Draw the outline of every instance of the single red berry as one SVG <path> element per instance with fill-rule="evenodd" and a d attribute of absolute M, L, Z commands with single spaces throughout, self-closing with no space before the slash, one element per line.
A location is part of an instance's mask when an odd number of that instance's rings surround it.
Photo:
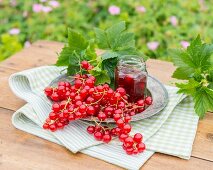
<path fill-rule="evenodd" d="M 127 95 L 126 94 L 126 90 L 122 87 L 120 87 L 116 89 L 116 92 L 119 92 L 121 96 Z"/>
<path fill-rule="evenodd" d="M 95 102 L 95 99 L 94 98 L 89 96 L 86 100 L 86 103 L 90 104 L 91 103 Z"/>
<path fill-rule="evenodd" d="M 55 112 L 51 112 L 49 115 L 49 117 L 51 120 L 55 120 L 57 118 L 57 114 Z"/>
<path fill-rule="evenodd" d="M 114 127 L 113 130 L 112 128 L 110 132 L 112 136 L 116 136 L 116 134 L 117 136 L 116 131 Z"/>
<path fill-rule="evenodd" d="M 142 134 L 138 133 L 136 133 L 133 138 L 135 142 L 140 143 L 141 143 L 143 138 Z"/>
<path fill-rule="evenodd" d="M 115 130 L 116 135 L 120 135 L 122 131 L 119 127 L 116 127 Z"/>
<path fill-rule="evenodd" d="M 82 113 L 81 113 L 77 111 L 76 113 L 75 111 L 75 118 L 78 119 L 82 118 Z"/>
<path fill-rule="evenodd" d="M 129 136 L 126 134 L 122 133 L 121 135 L 120 133 L 119 139 L 121 142 L 125 142 L 123 141 Z"/>
<path fill-rule="evenodd" d="M 86 85 L 90 87 L 94 87 L 94 81 L 91 79 L 87 79 L 85 83 Z"/>
<path fill-rule="evenodd" d="M 128 134 L 131 130 L 131 125 L 129 124 L 125 124 L 123 127 L 123 133 L 124 133 Z"/>
<path fill-rule="evenodd" d="M 120 100 L 121 98 L 121 94 L 118 92 L 117 91 L 114 95 L 114 96 L 116 100 Z"/>
<path fill-rule="evenodd" d="M 67 102 L 68 101 L 65 100 L 61 101 L 59 105 L 60 105 L 60 109 L 62 110 L 63 108 L 64 110 L 66 105 L 67 107 Z"/>
<path fill-rule="evenodd" d="M 98 114 L 98 118 L 100 121 L 104 121 L 107 117 L 105 113 L 101 112 Z"/>
<path fill-rule="evenodd" d="M 88 61 L 85 61 L 85 60 L 81 62 L 81 67 L 86 70 L 88 69 L 89 65 Z"/>
<path fill-rule="evenodd" d="M 56 124 L 58 129 L 59 128 L 60 129 L 64 127 L 64 124 L 60 122 L 57 122 Z"/>
<path fill-rule="evenodd" d="M 95 126 L 95 131 L 98 132 L 99 130 L 99 133 L 102 129 L 102 127 L 98 125 Z"/>
<path fill-rule="evenodd" d="M 146 147 L 144 143 L 140 143 L 136 145 L 137 148 L 140 154 L 142 152 L 146 149 Z"/>
<path fill-rule="evenodd" d="M 68 118 L 69 121 L 71 121 L 75 120 L 75 115 L 74 114 L 70 114 Z"/>
<path fill-rule="evenodd" d="M 54 103 L 52 106 L 52 110 L 55 112 L 59 112 L 60 110 L 60 105 L 58 103 Z"/>
<path fill-rule="evenodd" d="M 53 92 L 53 88 L 51 87 L 46 87 L 44 90 L 44 91 L 47 96 L 51 96 Z"/>
<path fill-rule="evenodd" d="M 137 103 L 137 105 L 143 107 L 144 105 L 144 100 L 140 99 L 142 100 L 138 100 Z"/>
<path fill-rule="evenodd" d="M 93 134 L 95 131 L 95 127 L 93 126 L 89 126 L 87 127 L 87 131 L 89 134 Z"/>
<path fill-rule="evenodd" d="M 75 96 L 74 100 L 77 101 L 82 101 L 82 97 L 80 95 L 76 95 L 78 96 Z"/>
<path fill-rule="evenodd" d="M 104 86 L 98 85 L 96 88 L 98 92 L 103 92 L 104 88 L 102 87 Z"/>
<path fill-rule="evenodd" d="M 112 89 L 109 89 L 107 92 L 107 97 L 110 98 L 113 96 L 114 92 Z"/>
<path fill-rule="evenodd" d="M 90 88 L 89 90 L 89 94 L 92 95 L 94 92 L 95 91 L 94 88 Z"/>
<path fill-rule="evenodd" d="M 114 114 L 113 117 L 115 121 L 118 121 L 121 117 L 121 115 L 119 114 Z"/>
<path fill-rule="evenodd" d="M 122 110 L 120 109 L 116 109 L 114 112 L 114 114 L 122 114 Z"/>
<path fill-rule="evenodd" d="M 131 116 L 127 115 L 124 117 L 125 123 L 129 123 L 131 119 Z"/>
<path fill-rule="evenodd" d="M 69 117 L 69 113 L 67 109 L 66 108 L 63 112 L 63 116 L 64 118 L 68 118 Z"/>
<path fill-rule="evenodd" d="M 109 85 L 108 84 L 104 84 L 103 86 L 104 90 L 109 90 Z"/>
<path fill-rule="evenodd" d="M 58 93 L 59 95 L 63 95 L 65 92 L 65 86 L 59 86 L 58 89 Z"/>
<path fill-rule="evenodd" d="M 124 124 L 124 121 L 122 119 L 118 119 L 116 122 L 116 123 L 119 128 L 123 128 Z"/>
<path fill-rule="evenodd" d="M 43 125 L 43 129 L 49 129 L 49 124 L 45 123 Z"/>
<path fill-rule="evenodd" d="M 79 112 L 84 113 L 82 112 L 86 112 L 87 108 L 86 105 L 81 105 L 79 108 Z"/>
<path fill-rule="evenodd" d="M 112 138 L 111 135 L 107 134 L 104 134 L 103 136 L 103 140 L 102 138 L 103 142 L 108 143 L 110 142 Z"/>
<path fill-rule="evenodd" d="M 132 147 L 132 146 L 134 143 L 133 139 L 130 135 L 129 137 L 127 137 L 124 141 L 125 146 L 128 147 Z"/>
<path fill-rule="evenodd" d="M 61 86 L 65 86 L 65 82 L 58 82 L 58 87 Z"/>
<path fill-rule="evenodd" d="M 82 101 L 76 101 L 75 104 L 76 107 L 80 107 L 82 105 Z"/>
<path fill-rule="evenodd" d="M 137 148 L 136 147 L 133 151 L 133 154 L 138 154 L 139 152 Z"/>
<path fill-rule="evenodd" d="M 53 132 L 57 130 L 57 128 L 55 124 L 51 124 L 49 127 L 49 129 Z"/>
<path fill-rule="evenodd" d="M 77 88 L 77 89 L 81 87 L 82 85 L 82 81 L 78 79 L 79 80 L 75 80 L 74 85 L 75 83 L 75 88 Z"/>
<path fill-rule="evenodd" d="M 132 155 L 133 154 L 133 150 L 135 150 L 131 147 L 127 147 L 126 149 L 126 153 L 129 155 Z"/>
<path fill-rule="evenodd" d="M 134 116 L 135 114 L 134 110 L 133 112 L 132 110 L 129 114 L 130 116 Z"/>
<path fill-rule="evenodd" d="M 59 99 L 59 95 L 55 92 L 51 95 L 51 99 L 54 101 L 58 101 Z"/>
<path fill-rule="evenodd" d="M 94 138 L 99 141 L 101 141 L 103 137 L 103 134 L 102 133 L 98 131 L 99 132 L 95 132 L 94 134 Z"/>
<path fill-rule="evenodd" d="M 71 84 L 69 82 L 65 82 L 65 86 L 69 88 L 71 87 Z"/>
<path fill-rule="evenodd" d="M 125 102 L 121 101 L 120 101 L 117 106 L 118 108 L 123 109 L 125 108 Z"/>
<path fill-rule="evenodd" d="M 149 96 L 145 98 L 145 102 L 147 105 L 151 105 L 152 103 L 152 98 L 153 97 Z"/>
<path fill-rule="evenodd" d="M 90 76 L 89 79 L 93 80 L 95 83 L 96 79 L 94 76 L 93 76 Z"/>
<path fill-rule="evenodd" d="M 87 113 L 90 117 L 91 116 L 95 114 L 95 108 L 93 106 L 89 106 L 87 109 Z"/>

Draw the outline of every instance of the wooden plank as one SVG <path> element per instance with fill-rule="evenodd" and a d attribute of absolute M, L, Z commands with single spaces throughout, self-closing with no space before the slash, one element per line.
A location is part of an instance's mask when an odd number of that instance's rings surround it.
<path fill-rule="evenodd" d="M 91 157 L 80 153 L 75 155 L 73 154 L 63 147 L 40 138 L 26 133 L 16 129 L 12 126 L 11 121 L 12 111 L 4 109 L 0 109 L 0 124 L 5 126 L 0 126 L 0 169 L 40 169 L 38 170 L 47 169 L 59 170 L 62 169 L 79 169 L 83 170 L 90 169 L 105 169 L 112 170 L 121 169 L 119 167 Z M 146 170 L 159 168 L 163 170 L 168 169 L 183 169 L 203 169 L 208 170 L 213 166 L 213 162 L 211 162 L 195 158 L 192 158 L 188 161 L 162 154 L 156 154 L 140 169 L 146 169 Z"/>
<path fill-rule="evenodd" d="M 154 169 L 161 170 L 212 170 L 213 168 L 213 162 L 208 161 L 195 158 L 192 157 L 190 160 L 185 160 L 163 154 L 161 154 L 157 153 L 159 154 L 154 154 L 145 164 L 141 169 L 146 170 L 156 170 Z"/>
<path fill-rule="evenodd" d="M 193 147 L 192 154 L 195 157 L 197 157 L 212 161 L 213 161 L 213 113 L 207 113 L 204 119 L 200 120 L 198 124 L 198 127 L 196 136 Z"/>
<path fill-rule="evenodd" d="M 8 109 L 16 110 L 25 103 L 13 95 L 8 86 L 7 78 L 8 80 L 8 75 L 16 71 L 22 70 L 24 69 L 42 65 L 47 64 L 54 63 L 57 57 L 52 50 L 59 51 L 63 44 L 55 42 L 49 42 L 39 41 L 29 48 L 24 50 L 24 51 L 17 54 L 12 57 L 4 62 L 0 64 L 0 76 L 1 80 L 0 87 L 2 90 L 2 94 L 0 100 L 0 107 L 10 108 Z M 193 150 L 192 155 L 196 157 L 213 161 L 213 137 L 212 139 L 213 133 L 213 114 L 208 113 L 205 119 L 201 120 L 198 127 L 198 132 L 196 136 L 195 142 L 193 146 Z M 171 82 L 171 75 L 175 68 L 171 63 L 154 60 L 151 59 L 147 61 L 147 67 L 150 74 L 156 77 L 163 82 L 167 84 Z M 152 167 L 152 160 L 151 163 L 146 164 L 146 167 Z M 76 160 L 75 156 L 72 156 L 71 160 Z M 170 158 L 169 155 L 166 159 L 168 163 Z M 22 132 L 22 135 L 24 136 L 27 134 Z M 158 159 L 162 159 L 160 154 Z M 32 135 L 28 138 L 34 138 Z M 9 119 L 8 122 L 12 122 Z M 1 129 L 2 124 L 0 124 Z M 181 159 L 175 158 L 177 160 Z M 196 158 L 192 158 L 193 160 Z"/>
<path fill-rule="evenodd" d="M 8 81 L 9 76 L 17 71 L 12 69 L 1 67 L 0 68 L 0 87 L 1 91 L 0 100 L 0 107 L 5 108 L 11 109 L 12 110 L 16 110 L 25 104 L 26 102 L 19 98 L 15 96 L 13 92 L 11 91 L 9 86 Z"/>
<path fill-rule="evenodd" d="M 32 46 L 29 48 L 23 49 L 22 51 L 17 53 L 8 59 L 2 62 L 0 65 L 5 67 L 15 69 L 19 71 L 19 70 L 23 70 L 27 69 L 44 65 L 50 65 L 55 63 L 57 58 L 57 49 L 56 50 L 52 50 L 47 48 L 43 48 L 36 46 Z"/>
<path fill-rule="evenodd" d="M 63 147 L 40 138 L 33 135 L 28 134 L 22 131 L 15 129 L 11 123 L 11 117 L 13 112 L 5 109 L 0 109 L 0 154 L 0 170 L 13 169 L 19 170 L 28 169 L 37 169 L 41 170 L 52 169 L 79 169 L 83 170 L 90 169 L 99 169 L 118 170 L 122 168 L 114 166 L 108 163 L 102 161 L 80 153 L 75 155 L 68 150 Z"/>

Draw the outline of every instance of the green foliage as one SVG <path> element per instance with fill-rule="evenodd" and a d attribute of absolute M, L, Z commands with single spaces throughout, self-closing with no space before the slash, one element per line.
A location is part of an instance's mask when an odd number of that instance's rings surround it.
<path fill-rule="evenodd" d="M 204 118 L 206 111 L 213 111 L 213 90 L 212 86 L 213 82 L 213 64 L 212 59 L 213 55 L 213 44 L 206 44 L 201 42 L 200 36 L 192 41 L 189 47 L 185 51 L 181 50 L 172 50 L 171 52 L 173 59 L 173 61 L 177 68 L 173 75 L 174 78 L 185 80 L 189 80 L 185 83 L 177 83 L 176 86 L 180 88 L 179 93 L 184 93 L 193 97 L 195 104 L 194 108 L 199 117 Z"/>
<path fill-rule="evenodd" d="M 2 36 L 1 34 L 0 41 L 0 61 L 4 60 L 5 59 L 9 56 L 18 51 L 22 49 L 22 45 L 19 42 L 17 37 L 15 36 L 11 36 L 8 34 L 3 34 Z"/>
<path fill-rule="evenodd" d="M 56 63 L 57 66 L 67 66 L 67 74 L 72 75 L 78 73 L 82 73 L 83 69 L 82 70 L 80 65 L 81 61 L 86 60 L 95 67 L 89 71 L 90 74 L 96 77 L 96 84 L 110 83 L 113 88 L 114 82 L 114 74 L 115 68 L 119 59 L 122 55 L 129 54 L 140 54 L 140 52 L 136 49 L 135 45 L 134 34 L 132 33 L 126 32 L 126 22 L 120 22 L 116 24 L 105 30 L 102 30 L 97 28 L 95 29 L 96 33 L 96 39 L 95 39 L 99 49 L 104 50 L 103 54 L 97 56 L 95 52 L 95 44 L 93 40 L 89 40 L 79 33 L 72 30 L 73 29 L 68 29 L 68 43 L 62 50 L 60 54 Z"/>
<path fill-rule="evenodd" d="M 201 34 L 205 41 L 209 43 L 213 40 L 212 27 L 212 23 L 213 13 L 211 12 L 213 9 L 212 1 L 204 1 L 201 5 L 201 1 L 195 0 L 186 1 L 180 0 L 174 0 L 170 1 L 162 0 L 152 0 L 140 1 L 130 0 L 126 1 L 120 0 L 115 1 L 107 0 L 102 1 L 82 0 L 81 1 L 59 0 L 60 6 L 47 13 L 42 12 L 36 13 L 31 10 L 34 3 L 39 3 L 48 7 L 48 1 L 43 3 L 38 0 L 31 1 L 17 0 L 15 5 L 9 0 L 0 1 L 0 35 L 7 33 L 12 28 L 20 28 L 20 33 L 16 36 L 18 37 L 16 42 L 24 46 L 25 41 L 33 42 L 40 39 L 52 40 L 66 42 L 67 27 L 77 30 L 81 33 L 85 34 L 91 38 L 95 37 L 93 30 L 94 27 L 104 29 L 120 21 L 126 21 L 127 25 L 127 30 L 135 33 L 136 46 L 139 50 L 144 52 L 149 57 L 170 60 L 171 58 L 166 49 L 171 48 L 177 48 L 181 47 L 180 42 L 183 40 L 189 41 L 193 39 L 194 35 Z M 1 59 L 4 59 L 14 53 L 13 48 L 6 48 L 4 43 L 0 42 L 0 48 L 7 49 L 8 50 L 1 50 Z M 108 8 L 112 5 L 117 5 L 120 9 L 120 14 L 116 15 L 112 15 L 108 12 Z M 148 50 L 147 43 L 153 41 L 159 41 L 159 47 L 155 50 Z M 176 16 L 178 22 L 177 26 L 173 26 L 170 21 L 170 16 Z M 146 12 L 139 12 L 136 8 L 143 5 L 146 9 Z M 125 34 L 124 36 L 126 40 L 131 39 L 132 35 Z M 103 43 L 101 48 L 106 48 L 109 46 L 103 41 L 99 41 Z"/>

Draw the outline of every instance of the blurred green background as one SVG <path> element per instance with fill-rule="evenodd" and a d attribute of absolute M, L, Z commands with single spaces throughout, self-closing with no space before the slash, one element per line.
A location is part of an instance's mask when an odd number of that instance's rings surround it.
<path fill-rule="evenodd" d="M 52 40 L 57 41 L 66 42 L 66 31 L 67 27 L 73 28 L 89 37 L 94 37 L 93 27 L 105 28 L 122 20 L 126 21 L 128 25 L 128 30 L 134 32 L 136 36 L 137 47 L 150 57 L 166 60 L 170 60 L 167 50 L 170 48 L 186 48 L 191 40 L 200 34 L 203 40 L 207 42 L 212 42 L 213 38 L 213 0 L 148 0 L 103 0 L 99 1 L 91 0 L 36 0 L 0 0 L 0 62 L 23 48 L 27 48 L 34 42 L 39 39 Z"/>

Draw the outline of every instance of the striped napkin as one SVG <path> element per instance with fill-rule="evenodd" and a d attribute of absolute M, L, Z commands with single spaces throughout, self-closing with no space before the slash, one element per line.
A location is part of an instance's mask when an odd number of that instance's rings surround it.
<path fill-rule="evenodd" d="M 169 95 L 169 101 L 166 107 L 158 114 L 150 118 L 132 123 L 133 129 L 131 133 L 135 133 L 139 132 L 143 134 L 145 143 L 148 149 L 144 153 L 132 156 L 126 155 L 117 139 L 109 144 L 104 144 L 101 142 L 97 141 L 90 135 L 86 131 L 88 124 L 80 120 L 71 123 L 62 130 L 54 132 L 47 131 L 42 129 L 42 125 L 51 110 L 51 104 L 44 94 L 43 89 L 54 79 L 59 76 L 63 68 L 52 66 L 43 66 L 13 74 L 9 79 L 9 84 L 13 92 L 19 97 L 28 103 L 22 107 L 13 114 L 12 121 L 13 125 L 17 128 L 55 143 L 62 145 L 74 153 L 80 152 L 105 161 L 122 167 L 126 169 L 138 169 L 156 152 L 164 153 L 186 159 L 190 158 L 193 143 L 196 132 L 198 120 L 198 116 L 194 112 L 192 99 L 176 93 L 178 89 L 170 86 L 165 86 Z"/>

